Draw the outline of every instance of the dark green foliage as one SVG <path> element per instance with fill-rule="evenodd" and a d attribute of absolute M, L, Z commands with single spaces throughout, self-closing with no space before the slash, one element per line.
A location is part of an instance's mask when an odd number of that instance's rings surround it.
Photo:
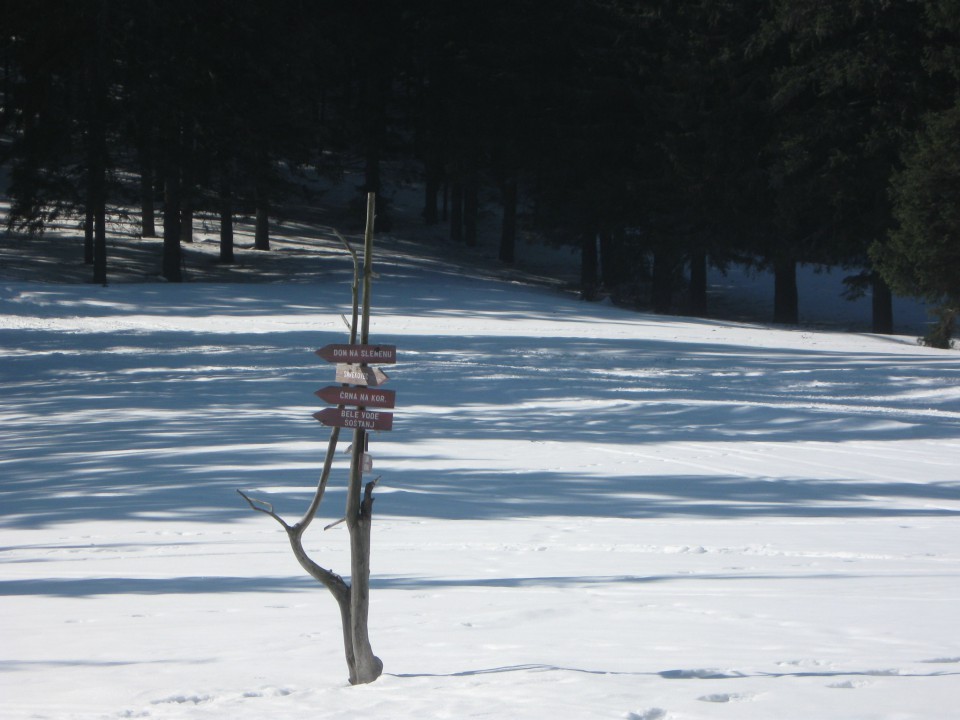
<path fill-rule="evenodd" d="M 960 306 L 960 181 L 960 102 L 949 110 L 929 116 L 925 129 L 918 137 L 915 146 L 905 154 L 903 169 L 895 175 L 893 185 L 894 213 L 898 224 L 887 243 L 875 245 L 874 255 L 889 283 L 899 292 L 923 297 L 934 302 L 950 304 L 954 308 Z"/>
<path fill-rule="evenodd" d="M 939 305 L 937 323 L 924 342 L 937 347 L 949 347 L 960 302 L 960 65 L 960 4 L 954 0 L 931 0 L 924 4 L 926 12 L 923 29 L 926 36 L 925 66 L 927 74 L 923 81 L 928 89 L 923 106 L 928 110 L 922 125 L 902 151 L 902 166 L 892 177 L 890 196 L 895 224 L 885 241 L 875 243 L 870 252 L 880 273 L 896 292 L 920 297 Z"/>
<path fill-rule="evenodd" d="M 154 206 L 163 209 L 166 277 L 179 279 L 181 237 L 188 238 L 193 212 L 215 213 L 222 219 L 221 259 L 232 262 L 232 214 L 258 216 L 257 248 L 269 249 L 269 222 L 289 198 L 309 202 L 296 180 L 304 169 L 337 172 L 329 157 L 360 161 L 366 173 L 357 195 L 383 190 L 385 161 L 421 162 L 425 223 L 449 220 L 451 239 L 474 245 L 485 199 L 503 203 L 500 259 L 513 262 L 517 233 L 531 230 L 582 250 L 584 295 L 608 291 L 616 298 L 666 311 L 707 312 L 706 267 L 755 262 L 777 272 L 776 319 L 796 321 L 796 263 L 848 266 L 862 288 L 873 287 L 881 330 L 892 324 L 882 275 L 896 290 L 939 299 L 955 296 L 956 100 L 960 86 L 960 4 L 955 0 L 824 2 L 820 0 L 555 0 L 494 0 L 482 3 L 302 0 L 165 0 L 68 2 L 0 0 L 4 24 L 0 36 L 0 144 L 10 177 L 11 223 L 36 231 L 65 213 L 86 217 L 90 238 L 109 203 L 128 203 L 113 178 L 139 174 L 144 235 L 151 235 Z M 387 199 L 381 197 L 379 222 L 388 220 Z M 91 248 L 90 261 L 106 261 Z"/>
<path fill-rule="evenodd" d="M 818 0 L 778 1 L 771 33 L 785 43 L 789 55 L 775 73 L 775 91 L 770 99 L 776 115 L 775 143 L 771 148 L 771 169 L 777 190 L 776 223 L 781 239 L 796 260 L 861 268 L 868 264 L 867 249 L 874 243 L 883 241 L 892 223 L 887 189 L 904 141 L 916 126 L 922 103 L 925 73 L 922 65 L 923 15 L 921 3 L 866 0 L 848 3 L 825 3 Z"/>
<path fill-rule="evenodd" d="M 920 341 L 925 345 L 941 349 L 950 349 L 952 346 L 952 338 L 955 332 L 956 323 L 956 319 L 958 312 L 955 308 L 949 307 L 940 307 L 935 312 L 937 319 L 933 327 Z"/>
<path fill-rule="evenodd" d="M 635 224 L 646 229 L 644 237 L 653 256 L 653 302 L 655 309 L 669 309 L 684 265 L 691 266 L 688 308 L 705 315 L 705 257 L 719 266 L 732 254 L 756 251 L 760 246 L 761 218 L 769 214 L 771 201 L 763 160 L 770 128 L 767 104 L 771 70 L 769 53 L 758 51 L 754 40 L 769 10 L 767 1 L 729 2 L 722 0 L 701 0 L 687 3 L 647 2 L 646 12 L 638 16 L 642 26 L 640 91 L 645 112 L 640 160 L 634 174 L 637 194 Z"/>

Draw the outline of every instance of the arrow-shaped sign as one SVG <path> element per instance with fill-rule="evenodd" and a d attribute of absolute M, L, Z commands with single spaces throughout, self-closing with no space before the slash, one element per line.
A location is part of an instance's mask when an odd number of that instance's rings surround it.
<path fill-rule="evenodd" d="M 315 353 L 328 362 L 359 364 L 363 363 L 370 364 L 392 364 L 396 362 L 396 345 L 361 345 L 339 344 L 328 344 Z"/>
<path fill-rule="evenodd" d="M 326 402 L 336 405 L 353 405 L 365 407 L 386 408 L 395 408 L 396 392 L 391 390 L 372 390 L 364 388 L 329 386 L 315 392 L 315 394 Z"/>
<path fill-rule="evenodd" d="M 348 364 L 338 364 L 336 371 L 336 382 L 371 387 L 376 387 L 385 383 L 390 378 L 382 371 L 379 368 Z"/>
<path fill-rule="evenodd" d="M 327 408 L 314 414 L 313 417 L 327 426 L 354 428 L 360 428 L 370 430 L 392 430 L 393 413 L 380 411 L 370 411 L 354 409 Z"/>

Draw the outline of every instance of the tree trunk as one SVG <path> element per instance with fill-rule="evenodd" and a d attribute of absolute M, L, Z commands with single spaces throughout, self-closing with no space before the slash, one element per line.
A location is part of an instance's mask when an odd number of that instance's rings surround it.
<path fill-rule="evenodd" d="M 154 197 L 163 198 L 165 201 L 165 196 L 167 172 L 167 161 L 163 153 L 158 154 L 160 155 L 154 157 Z"/>
<path fill-rule="evenodd" d="M 383 662 L 372 651 L 368 631 L 370 556 L 373 497 L 372 493 L 375 482 L 368 483 L 362 490 L 362 461 L 366 443 L 366 432 L 362 427 L 354 430 L 350 477 L 345 516 L 350 536 L 351 554 L 350 614 L 352 643 L 356 668 L 356 684 L 373 682 L 382 674 Z M 376 195 L 372 193 L 368 195 L 363 278 L 363 313 L 359 344 L 367 344 L 369 340 L 369 325 L 371 306 L 373 223 Z"/>
<path fill-rule="evenodd" d="M 463 227 L 465 244 L 470 247 L 476 247 L 478 242 L 479 198 L 479 180 L 477 166 L 472 161 L 464 187 L 463 200 Z"/>
<path fill-rule="evenodd" d="M 340 428 L 334 426 L 329 440 L 326 456 L 318 485 L 312 501 L 300 522 L 290 525 L 275 512 L 271 503 L 252 499 L 243 492 L 237 490 L 253 510 L 267 514 L 280 523 L 286 532 L 295 556 L 302 567 L 333 594 L 340 611 L 342 636 L 350 683 L 354 685 L 372 682 L 382 674 L 383 662 L 372 653 L 368 629 L 370 556 L 374 480 L 362 488 L 363 453 L 366 448 L 366 430 L 355 428 L 344 519 L 349 530 L 351 558 L 351 581 L 349 585 L 338 575 L 312 561 L 303 548 L 302 536 L 315 517 L 324 495 L 339 440 Z M 373 229 L 375 204 L 375 194 L 369 193 L 367 199 L 367 214 L 363 271 L 363 310 L 362 321 L 358 318 L 360 269 L 356 252 L 344 241 L 353 259 L 354 271 L 352 318 L 350 324 L 350 343 L 368 344 L 371 302 Z"/>
<path fill-rule="evenodd" d="M 628 252 L 628 241 L 622 228 L 617 228 L 600 234 L 600 270 L 602 283 L 609 291 L 626 283 L 634 283 L 643 270 L 637 267 L 633 252 Z"/>
<path fill-rule="evenodd" d="M 707 253 L 703 251 L 696 251 L 691 254 L 690 263 L 689 298 L 689 311 L 693 316 L 706 317 L 708 313 L 707 290 Z"/>
<path fill-rule="evenodd" d="M 221 172 L 221 179 L 219 196 L 220 218 L 220 232 L 219 259 L 221 263 L 230 264 L 235 262 L 234 251 L 232 192 L 229 169 L 224 167 Z"/>
<path fill-rule="evenodd" d="M 141 215 L 141 237 L 156 237 L 154 197 L 154 181 L 153 154 L 148 140 L 144 140 L 139 153 L 140 159 L 140 193 Z"/>
<path fill-rule="evenodd" d="M 499 255 L 500 262 L 512 264 L 515 260 L 515 253 L 517 222 L 517 212 L 518 194 L 517 179 L 514 173 L 509 173 L 503 183 L 503 215 Z"/>
<path fill-rule="evenodd" d="M 673 294 L 675 287 L 675 275 L 678 268 L 678 260 L 674 252 L 661 249 L 654 251 L 651 298 L 654 313 L 669 313 L 673 306 Z"/>
<path fill-rule="evenodd" d="M 195 190 L 194 169 L 194 161 L 195 145 L 192 121 L 188 118 L 184 125 L 182 140 L 184 151 L 181 156 L 181 192 L 180 197 L 181 213 L 180 228 L 182 243 L 193 243 L 193 206 Z"/>
<path fill-rule="evenodd" d="M 464 191 L 464 186 L 461 181 L 456 180 L 451 184 L 450 195 L 450 211 L 449 215 L 450 223 L 450 236 L 452 241 L 458 243 L 463 240 Z"/>
<path fill-rule="evenodd" d="M 597 237 L 595 231 L 591 230 L 583 233 L 581 237 L 581 275 L 580 282 L 582 300 L 592 301 L 596 299 L 598 287 L 599 260 L 597 244 Z"/>
<path fill-rule="evenodd" d="M 172 143 L 173 153 L 169 153 L 165 163 L 165 192 L 163 222 L 163 247 L 162 274 L 165 279 L 172 282 L 182 282 L 182 266 L 180 220 L 181 216 L 180 197 L 179 142 L 175 133 Z"/>
<path fill-rule="evenodd" d="M 437 151 L 430 149 L 427 154 L 425 172 L 425 188 L 423 218 L 426 225 L 436 225 L 439 221 L 438 195 L 441 187 L 442 173 L 442 166 Z"/>
<path fill-rule="evenodd" d="M 89 186 L 85 212 L 84 231 L 84 263 L 88 265 L 93 265 L 94 261 L 94 237 L 95 233 L 94 206 L 93 192 Z"/>
<path fill-rule="evenodd" d="M 442 210 L 441 221 L 448 222 L 450 218 L 450 207 L 449 209 L 450 202 L 451 184 L 448 178 L 444 177 L 441 190 L 442 194 Z"/>
<path fill-rule="evenodd" d="M 612 232 L 607 231 L 600 233 L 599 246 L 599 275 L 601 284 L 608 292 L 617 285 L 613 271 L 615 264 L 613 261 L 614 251 L 614 237 Z"/>
<path fill-rule="evenodd" d="M 360 684 L 353 641 L 353 628 L 350 599 L 350 590 L 348 587 L 345 594 L 342 598 L 339 594 L 335 594 L 341 618 L 341 624 L 345 659 L 348 669 L 348 682 L 352 685 Z"/>
<path fill-rule="evenodd" d="M 871 278 L 872 286 L 872 328 L 874 333 L 883 334 L 893 334 L 893 299 L 891 289 L 879 274 L 874 273 Z"/>
<path fill-rule="evenodd" d="M 193 210 L 191 198 L 191 194 L 188 186 L 181 202 L 181 241 L 185 243 L 193 243 Z"/>
<path fill-rule="evenodd" d="M 257 186 L 255 193 L 256 213 L 255 236 L 255 240 L 254 249 L 259 250 L 266 251 L 270 250 L 269 227 L 270 203 L 268 195 L 262 186 Z"/>
<path fill-rule="evenodd" d="M 372 483 L 368 484 L 367 491 L 361 500 L 362 478 L 361 472 L 363 451 L 366 441 L 365 429 L 356 429 L 354 433 L 352 461 L 346 515 L 348 528 L 350 535 L 351 555 L 350 608 L 351 634 L 356 676 L 354 684 L 371 683 L 381 675 L 383 667 L 382 661 L 373 654 L 368 631 L 370 560 L 372 516 Z"/>
<path fill-rule="evenodd" d="M 5 130 L 8 123 L 11 117 L 13 106 L 12 95 L 11 91 L 12 87 L 12 52 L 4 52 L 4 61 L 3 84 L 0 90 L 0 95 L 4 104 L 0 108 L 0 130 Z"/>
<path fill-rule="evenodd" d="M 93 219 L 93 283 L 107 285 L 107 254 L 105 220 L 107 155 L 105 106 L 106 98 L 106 87 L 104 49 L 107 15 L 102 1 L 98 6 L 95 35 L 93 43 L 93 55 L 90 71 L 90 116 L 88 132 L 89 154 L 88 175 L 87 220 Z"/>
<path fill-rule="evenodd" d="M 103 175 L 104 169 L 100 167 L 101 178 L 98 198 L 94 210 L 94 283 L 107 286 L 107 255 L 105 213 L 105 184 Z"/>
<path fill-rule="evenodd" d="M 797 324 L 799 319 L 797 275 L 797 262 L 791 258 L 777 260 L 774 265 L 774 322 L 784 324 Z"/>

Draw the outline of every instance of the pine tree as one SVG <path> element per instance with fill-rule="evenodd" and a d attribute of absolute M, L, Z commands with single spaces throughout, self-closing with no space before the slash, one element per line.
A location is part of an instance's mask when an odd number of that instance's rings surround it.
<path fill-rule="evenodd" d="M 893 178 L 894 215 L 899 225 L 891 232 L 888 243 L 874 245 L 873 255 L 891 286 L 899 292 L 920 297 L 939 305 L 939 323 L 927 340 L 931 345 L 948 348 L 955 317 L 960 311 L 960 157 L 960 101 L 948 110 L 928 116 L 924 131 L 919 133 L 914 147 L 905 154 L 905 166 Z"/>
<path fill-rule="evenodd" d="M 867 251 L 871 244 L 883 240 L 891 224 L 891 206 L 887 190 L 903 141 L 916 125 L 923 94 L 922 54 L 917 51 L 923 40 L 922 8 L 919 3 L 861 0 L 849 3 L 826 3 L 815 0 L 777 0 L 772 33 L 789 48 L 789 57 L 777 74 L 773 103 L 778 137 L 773 149 L 772 173 L 777 191 L 777 227 L 786 241 L 781 254 L 799 261 L 866 269 L 862 277 L 875 282 L 875 330 L 892 333 L 892 313 L 888 295 L 872 271 Z"/>

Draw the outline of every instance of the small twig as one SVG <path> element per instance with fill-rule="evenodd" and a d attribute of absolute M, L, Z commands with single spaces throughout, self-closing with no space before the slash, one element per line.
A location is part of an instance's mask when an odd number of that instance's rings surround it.
<path fill-rule="evenodd" d="M 355 344 L 358 327 L 358 315 L 360 272 L 359 258 L 357 253 L 346 239 L 337 230 L 332 231 L 341 241 L 351 256 L 354 270 L 352 288 L 352 322 L 347 323 L 350 336 L 350 344 Z"/>
<path fill-rule="evenodd" d="M 327 525 L 323 529 L 325 531 L 329 530 L 346 521 L 345 517 Z"/>
<path fill-rule="evenodd" d="M 357 258 L 358 260 L 356 252 L 344 236 L 339 233 L 336 229 L 332 229 L 333 234 L 338 238 L 348 251 L 353 257 L 356 262 Z"/>
<path fill-rule="evenodd" d="M 253 510 L 266 514 L 275 519 L 288 533 L 292 530 L 291 526 L 276 513 L 272 504 L 266 501 L 255 499 L 250 497 L 238 488 L 237 491 L 247 502 Z"/>

